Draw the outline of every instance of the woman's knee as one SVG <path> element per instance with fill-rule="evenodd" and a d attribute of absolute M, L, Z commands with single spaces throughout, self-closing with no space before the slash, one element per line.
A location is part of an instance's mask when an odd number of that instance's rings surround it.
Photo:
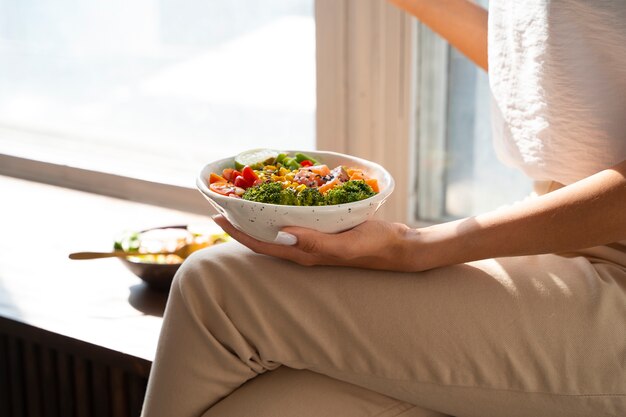
<path fill-rule="evenodd" d="M 187 301 L 194 300 L 200 304 L 204 300 L 212 300 L 220 304 L 226 303 L 254 293 L 258 286 L 264 285 L 272 287 L 271 274 L 265 279 L 260 279 L 261 270 L 267 272 L 277 260 L 262 255 L 256 254 L 237 242 L 227 242 L 194 253 L 185 260 L 176 275 L 172 284 L 172 291 L 180 293 Z"/>
<path fill-rule="evenodd" d="M 233 256 L 221 246 L 230 246 L 229 242 L 195 252 L 186 259 L 178 270 L 172 282 L 170 293 L 170 298 L 176 298 L 181 297 L 188 302 L 195 299 L 199 301 L 207 298 L 219 293 L 220 288 L 228 283 L 233 277 L 222 267 L 229 262 L 228 258 Z"/>

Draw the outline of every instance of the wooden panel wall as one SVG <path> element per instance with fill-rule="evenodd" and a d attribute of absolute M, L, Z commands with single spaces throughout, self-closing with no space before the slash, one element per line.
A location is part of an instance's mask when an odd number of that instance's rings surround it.
<path fill-rule="evenodd" d="M 140 415 L 150 367 L 149 361 L 69 338 L 0 317 L 0 416 L 21 417 L 136 417 Z"/>

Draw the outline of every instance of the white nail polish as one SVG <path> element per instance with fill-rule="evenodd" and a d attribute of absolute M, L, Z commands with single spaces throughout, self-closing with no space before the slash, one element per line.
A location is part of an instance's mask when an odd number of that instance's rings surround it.
<path fill-rule="evenodd" d="M 296 244 L 297 242 L 297 238 L 296 236 L 286 232 L 280 231 L 279 231 L 274 241 L 274 243 L 282 245 L 291 246 Z"/>

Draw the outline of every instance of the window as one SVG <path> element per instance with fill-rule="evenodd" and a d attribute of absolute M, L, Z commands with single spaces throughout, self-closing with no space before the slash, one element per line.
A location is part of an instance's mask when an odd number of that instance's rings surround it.
<path fill-rule="evenodd" d="M 152 0 L 89 2 L 76 2 L 68 0 L 0 0 L 0 153 L 163 183 L 192 187 L 195 176 L 204 163 L 250 147 L 315 148 L 315 29 L 313 0 L 248 0 L 243 2 Z"/>
<path fill-rule="evenodd" d="M 439 37 L 424 27 L 420 27 L 418 52 L 420 80 L 418 135 L 418 188 L 416 215 L 417 220 L 438 221 L 475 215 L 522 199 L 531 192 L 532 185 L 529 179 L 516 169 L 503 165 L 496 157 L 492 143 L 490 120 L 490 94 L 487 74 Z"/>
<path fill-rule="evenodd" d="M 248 0 L 244 2 L 151 0 L 72 3 L 68 0 L 0 0 L 0 117 L 0 173 L 12 170 L 2 153 L 79 167 L 167 184 L 182 185 L 189 200 L 186 210 L 196 204 L 202 212 L 207 208 L 193 189 L 193 179 L 202 163 L 249 147 L 318 148 L 354 154 L 379 162 L 392 171 L 397 184 L 393 195 L 380 212 L 383 218 L 415 224 L 423 220 L 436 221 L 473 214 L 520 199 L 531 190 L 527 178 L 497 162 L 491 146 L 486 76 L 436 36 L 387 2 L 374 0 Z M 180 201 L 156 187 L 159 198 L 145 197 L 139 200 L 166 205 Z M 101 192 L 111 179 L 96 175 L 98 185 L 61 184 Z M 82 181 L 83 173 L 68 172 L 59 176 Z M 41 179 L 38 166 L 33 167 L 28 178 Z M 138 199 L 136 186 L 123 198 Z M 116 184 L 103 193 L 115 195 L 120 188 Z M 140 183 L 141 190 L 151 184 Z"/>

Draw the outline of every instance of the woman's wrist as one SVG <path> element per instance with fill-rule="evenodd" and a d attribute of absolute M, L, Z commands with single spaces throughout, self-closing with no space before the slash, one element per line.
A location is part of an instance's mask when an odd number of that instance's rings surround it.
<path fill-rule="evenodd" d="M 445 264 L 444 256 L 441 254 L 443 245 L 443 236 L 439 234 L 434 230 L 434 226 L 422 228 L 406 228 L 399 239 L 400 242 L 395 250 L 395 256 L 398 256 L 398 262 L 406 266 L 406 271 L 422 271 L 435 268 Z"/>
<path fill-rule="evenodd" d="M 443 223 L 421 228 L 407 230 L 404 235 L 403 256 L 410 269 L 416 271 L 421 271 L 471 261 L 480 257 L 476 250 L 480 249 L 476 243 L 475 234 L 471 230 L 473 226 L 470 218 L 456 221 Z"/>

